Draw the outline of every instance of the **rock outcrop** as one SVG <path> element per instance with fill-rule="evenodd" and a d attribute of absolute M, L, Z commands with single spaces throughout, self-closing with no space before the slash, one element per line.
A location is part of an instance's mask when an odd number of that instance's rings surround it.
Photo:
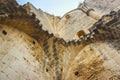
<path fill-rule="evenodd" d="M 0 0 L 0 80 L 120 80 L 120 61 L 119 63 L 120 57 L 120 13 L 119 0 L 85 0 L 85 3 L 80 4 L 78 8 L 67 13 L 61 18 L 56 16 L 51 15 L 41 10 L 36 9 L 32 4 L 28 3 L 22 6 L 18 5 L 15 0 Z"/>

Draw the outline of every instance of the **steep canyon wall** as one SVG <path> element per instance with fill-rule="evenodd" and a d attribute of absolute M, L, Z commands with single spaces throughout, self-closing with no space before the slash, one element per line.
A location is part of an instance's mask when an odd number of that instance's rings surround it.
<path fill-rule="evenodd" d="M 62 17 L 55 16 L 45 12 L 40 9 L 36 9 L 30 2 L 22 6 L 17 4 L 15 0 L 0 0 L 0 80 L 120 80 L 120 23 L 120 13 L 119 0 L 85 0 L 85 2 L 81 4 L 75 9 L 67 13 Z"/>

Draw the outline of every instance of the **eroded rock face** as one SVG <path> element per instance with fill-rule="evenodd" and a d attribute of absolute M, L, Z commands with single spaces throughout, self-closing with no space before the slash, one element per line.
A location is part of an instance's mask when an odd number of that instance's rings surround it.
<path fill-rule="evenodd" d="M 103 13 L 108 13 L 112 10 L 117 10 L 117 7 L 118 9 L 120 5 L 119 0 L 100 0 L 102 1 L 98 0 L 87 0 L 85 1 L 86 5 L 89 5 L 87 6 L 91 7 Z"/>
<path fill-rule="evenodd" d="M 0 24 L 0 45 L 1 43 L 0 48 L 0 79 L 3 80 L 19 80 L 28 79 L 35 80 L 35 79 L 39 80 L 40 78 L 42 65 L 39 65 L 43 62 L 41 62 L 43 54 L 42 56 L 42 50 L 41 46 L 37 43 L 38 42 L 24 33 L 20 31 L 13 28 L 10 28 L 10 26 L 1 26 Z M 40 58 L 37 58 L 38 57 Z"/>
<path fill-rule="evenodd" d="M 98 7 L 94 6 L 99 2 L 104 3 L 103 1 L 94 0 L 86 0 L 84 4 L 87 4 L 88 9 L 81 9 L 80 6 L 76 9 L 67 13 L 61 18 L 54 16 L 37 9 L 29 3 L 23 6 L 18 5 L 15 0 L 0 0 L 0 80 L 28 80 L 26 79 L 33 80 L 120 80 L 120 64 L 119 60 L 120 56 L 120 48 L 119 44 L 120 40 L 120 10 L 115 12 L 114 11 L 110 12 L 113 7 L 108 5 L 105 9 Z M 113 4 L 114 4 L 113 8 L 120 8 L 116 5 L 118 0 L 115 0 Z M 90 11 L 89 7 L 94 8 L 95 11 L 91 12 Z M 110 10 L 108 15 L 105 15 L 106 11 L 104 10 Z M 77 35 L 77 32 L 80 32 L 81 30 L 83 34 L 79 34 L 79 38 Z M 102 11 L 105 13 L 99 15 L 97 14 Z M 91 1 L 94 3 L 90 5 Z M 103 16 L 100 18 L 99 20 L 99 16 Z"/>
<path fill-rule="evenodd" d="M 110 80 L 112 78 L 116 80 L 119 79 L 120 70 L 119 61 L 118 56 L 119 58 L 119 53 L 115 50 L 107 43 L 94 43 L 96 44 L 91 44 L 82 49 L 80 52 L 75 58 L 72 64 L 73 66 L 70 67 L 68 71 L 68 73 L 66 79 L 67 80 L 93 80 L 97 79 L 99 80 L 103 79 L 103 80 L 107 79 L 105 80 Z M 116 74 L 116 79 L 115 78 L 114 74 L 115 76 Z M 70 75 L 72 76 L 69 76 Z"/>

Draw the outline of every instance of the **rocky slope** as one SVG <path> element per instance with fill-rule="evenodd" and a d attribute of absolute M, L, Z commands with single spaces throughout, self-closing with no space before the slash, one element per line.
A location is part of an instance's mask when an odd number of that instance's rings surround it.
<path fill-rule="evenodd" d="M 78 8 L 67 13 L 61 18 L 54 16 L 37 9 L 29 3 L 23 6 L 18 5 L 15 0 L 0 0 L 0 80 L 120 80 L 120 64 L 119 60 L 120 56 L 120 13 L 118 0 L 100 0 L 102 1 L 96 0 L 86 0 L 84 3 L 80 4 Z M 106 6 L 105 2 L 108 2 L 107 6 Z M 101 8 L 100 3 L 103 3 Z M 112 4 L 114 6 L 109 6 Z M 111 11 L 114 9 L 116 11 Z"/>

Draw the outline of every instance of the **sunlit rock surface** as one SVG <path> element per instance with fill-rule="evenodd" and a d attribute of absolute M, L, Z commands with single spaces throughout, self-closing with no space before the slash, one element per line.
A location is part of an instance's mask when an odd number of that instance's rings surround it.
<path fill-rule="evenodd" d="M 81 4 L 75 9 L 67 13 L 62 17 L 55 16 L 45 12 L 40 9 L 36 9 L 30 2 L 22 6 L 18 5 L 15 0 L 0 0 L 0 80 L 120 80 L 120 13 L 119 0 L 85 0 L 85 2 Z M 114 10 L 117 12 L 110 12 Z"/>
<path fill-rule="evenodd" d="M 11 28 L 8 26 L 0 26 L 0 33 L 1 31 L 0 36 L 0 80 L 25 80 L 23 79 L 37 80 L 35 79 L 39 80 L 41 76 L 41 71 L 42 65 L 39 64 L 41 64 L 42 56 L 42 50 L 39 44 L 33 39 L 24 33 L 20 31 L 13 28 Z M 39 57 L 41 59 L 38 63 L 37 57 L 36 59 L 35 56 Z M 33 44 L 34 43 L 36 44 Z"/>

